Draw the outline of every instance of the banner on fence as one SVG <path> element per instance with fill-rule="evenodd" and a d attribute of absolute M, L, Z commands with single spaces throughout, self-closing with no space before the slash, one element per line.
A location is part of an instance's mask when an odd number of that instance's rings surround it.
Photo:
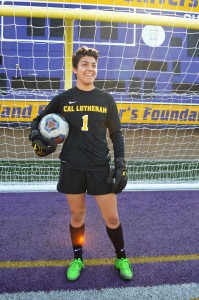
<path fill-rule="evenodd" d="M 184 105 L 176 104 L 165 104 L 143 103 L 129 103 L 117 102 L 117 105 L 122 125 L 132 127 L 141 127 L 144 125 L 159 125 L 167 127 L 168 126 L 178 125 L 193 126 L 197 126 L 199 123 L 199 105 L 194 105 L 188 104 Z M 13 123 L 20 123 L 22 124 L 31 122 L 46 106 L 48 102 L 44 101 L 21 101 L 7 100 L 0 102 L 0 122 L 11 125 Z"/>

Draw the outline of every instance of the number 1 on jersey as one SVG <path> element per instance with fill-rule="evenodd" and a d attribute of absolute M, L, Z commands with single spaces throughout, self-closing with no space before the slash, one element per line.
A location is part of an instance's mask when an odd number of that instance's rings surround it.
<path fill-rule="evenodd" d="M 82 131 L 88 131 L 88 115 L 84 115 L 83 117 L 82 115 L 83 122 L 83 126 L 81 128 Z"/>

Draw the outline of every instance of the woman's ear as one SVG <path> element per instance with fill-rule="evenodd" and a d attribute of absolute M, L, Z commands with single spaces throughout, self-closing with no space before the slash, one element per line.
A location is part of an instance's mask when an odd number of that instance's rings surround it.
<path fill-rule="evenodd" d="M 77 71 L 78 70 L 73 67 L 73 69 L 72 69 L 74 74 L 76 74 Z"/>

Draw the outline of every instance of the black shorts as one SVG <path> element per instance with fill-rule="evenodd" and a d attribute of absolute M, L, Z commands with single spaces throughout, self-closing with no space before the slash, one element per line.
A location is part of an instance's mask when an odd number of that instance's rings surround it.
<path fill-rule="evenodd" d="M 88 171 L 72 169 L 68 168 L 64 163 L 61 163 L 60 169 L 59 180 L 57 186 L 57 190 L 62 193 L 69 194 L 77 194 L 86 193 L 92 195 L 103 195 L 111 193 L 112 191 L 111 186 L 107 185 L 106 180 L 110 171 L 110 167 L 107 167 L 106 169 L 98 171 Z"/>

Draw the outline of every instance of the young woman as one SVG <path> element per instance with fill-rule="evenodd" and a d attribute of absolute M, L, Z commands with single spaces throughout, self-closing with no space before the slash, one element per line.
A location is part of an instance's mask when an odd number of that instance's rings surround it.
<path fill-rule="evenodd" d="M 81 275 L 81 270 L 85 267 L 82 254 L 83 250 L 85 223 L 85 197 L 86 193 L 94 196 L 99 208 L 105 223 L 107 232 L 116 252 L 115 266 L 119 271 L 122 278 L 129 280 L 133 277 L 132 269 L 126 256 L 125 252 L 122 226 L 119 219 L 116 194 L 121 192 L 125 188 L 127 181 L 127 177 L 124 156 L 124 141 L 121 130 L 121 126 L 115 101 L 111 95 L 99 89 L 94 86 L 94 81 L 97 75 L 98 51 L 84 46 L 76 51 L 72 57 L 73 71 L 76 77 L 76 86 L 54 97 L 44 110 L 37 118 L 32 121 L 30 137 L 35 153 L 41 156 L 45 156 L 55 151 L 56 147 L 54 143 L 45 141 L 38 131 L 38 125 L 42 117 L 50 113 L 56 113 L 65 117 L 69 124 L 70 130 L 59 157 L 61 161 L 60 172 L 57 188 L 58 191 L 65 194 L 69 205 L 71 217 L 70 226 L 70 234 L 74 253 L 74 257 L 67 271 L 67 280 L 74 281 Z M 108 128 L 114 151 L 114 161 L 115 165 L 114 169 L 110 172 L 110 159 L 106 136 Z"/>

